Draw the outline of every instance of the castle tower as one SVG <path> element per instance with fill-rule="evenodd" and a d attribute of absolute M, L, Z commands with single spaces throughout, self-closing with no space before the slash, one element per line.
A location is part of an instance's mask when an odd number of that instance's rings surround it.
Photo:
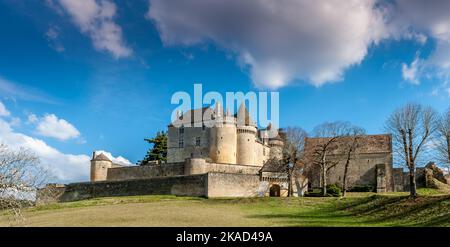
<path fill-rule="evenodd" d="M 279 160 L 283 159 L 283 155 L 284 139 L 282 139 L 286 137 L 286 133 L 281 130 L 283 129 L 279 129 L 274 134 L 272 124 L 269 124 L 266 130 L 267 131 L 272 135 L 276 135 L 276 137 L 270 138 L 268 138 L 268 144 L 270 147 L 270 151 L 269 158 L 271 159 L 275 159 Z"/>
<path fill-rule="evenodd" d="M 269 139 L 270 153 L 269 157 L 272 159 L 273 158 L 279 160 L 281 160 L 283 157 L 283 149 L 284 143 L 281 137 L 279 136 L 277 136 L 277 137 Z"/>
<path fill-rule="evenodd" d="M 211 128 L 210 141 L 210 157 L 213 162 L 221 163 L 236 164 L 236 142 L 237 138 L 236 131 L 236 123 L 234 117 L 230 116 L 227 114 L 224 116 L 223 108 L 219 102 L 217 102 L 214 114 L 216 125 Z"/>
<path fill-rule="evenodd" d="M 112 167 L 112 161 L 103 154 L 101 152 L 98 156 L 95 152 L 93 152 L 93 156 L 91 162 L 91 169 L 90 178 L 91 182 L 100 181 L 105 181 L 107 178 L 107 170 Z"/>
<path fill-rule="evenodd" d="M 242 103 L 238 110 L 237 115 L 237 159 L 236 157 L 237 164 L 255 165 L 255 150 L 257 129 L 256 126 L 251 119 L 249 113 L 246 108 L 244 103 Z"/>

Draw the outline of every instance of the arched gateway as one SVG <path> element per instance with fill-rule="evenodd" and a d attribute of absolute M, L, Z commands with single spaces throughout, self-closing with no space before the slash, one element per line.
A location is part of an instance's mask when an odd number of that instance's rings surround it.
<path fill-rule="evenodd" d="M 270 188 L 270 197 L 280 197 L 280 186 L 276 184 L 273 184 Z"/>

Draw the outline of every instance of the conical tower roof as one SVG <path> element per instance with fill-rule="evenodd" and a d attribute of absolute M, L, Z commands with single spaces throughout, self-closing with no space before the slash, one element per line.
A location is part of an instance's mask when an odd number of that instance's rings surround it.
<path fill-rule="evenodd" d="M 107 156 L 102 153 L 99 153 L 101 154 L 95 156 L 92 160 L 95 161 L 111 161 Z"/>
<path fill-rule="evenodd" d="M 256 126 L 255 122 L 252 119 L 249 112 L 246 107 L 244 101 L 239 107 L 238 111 L 236 115 L 237 119 L 237 123 L 242 125 L 243 124 L 247 126 Z"/>

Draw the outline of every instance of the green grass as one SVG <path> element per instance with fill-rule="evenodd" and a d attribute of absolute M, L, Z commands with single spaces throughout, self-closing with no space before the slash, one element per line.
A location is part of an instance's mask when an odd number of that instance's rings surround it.
<path fill-rule="evenodd" d="M 193 197 L 159 196 L 142 196 L 103 198 L 33 207 L 28 209 L 24 213 L 26 220 L 19 225 L 30 226 L 450 226 L 450 195 L 431 189 L 419 189 L 419 198 L 413 199 L 408 197 L 406 193 L 388 193 L 384 194 L 366 193 L 348 193 L 347 198 L 319 197 L 289 198 L 221 198 L 209 199 Z M 9 224 L 7 216 L 3 214 L 0 218 L 0 225 L 5 226 Z"/>

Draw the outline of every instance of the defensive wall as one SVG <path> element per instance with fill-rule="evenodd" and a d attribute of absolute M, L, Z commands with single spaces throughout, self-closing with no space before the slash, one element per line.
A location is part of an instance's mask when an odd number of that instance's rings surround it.
<path fill-rule="evenodd" d="M 212 172 L 203 174 L 153 178 L 113 181 L 106 181 L 75 183 L 65 185 L 49 186 L 38 191 L 37 199 L 37 203 L 52 202 L 64 202 L 81 200 L 101 197 L 124 196 L 149 195 L 165 195 L 188 196 L 211 197 L 245 197 L 264 196 L 268 188 L 263 186 L 265 182 L 260 182 L 259 175 L 243 174 L 221 173 Z"/>

